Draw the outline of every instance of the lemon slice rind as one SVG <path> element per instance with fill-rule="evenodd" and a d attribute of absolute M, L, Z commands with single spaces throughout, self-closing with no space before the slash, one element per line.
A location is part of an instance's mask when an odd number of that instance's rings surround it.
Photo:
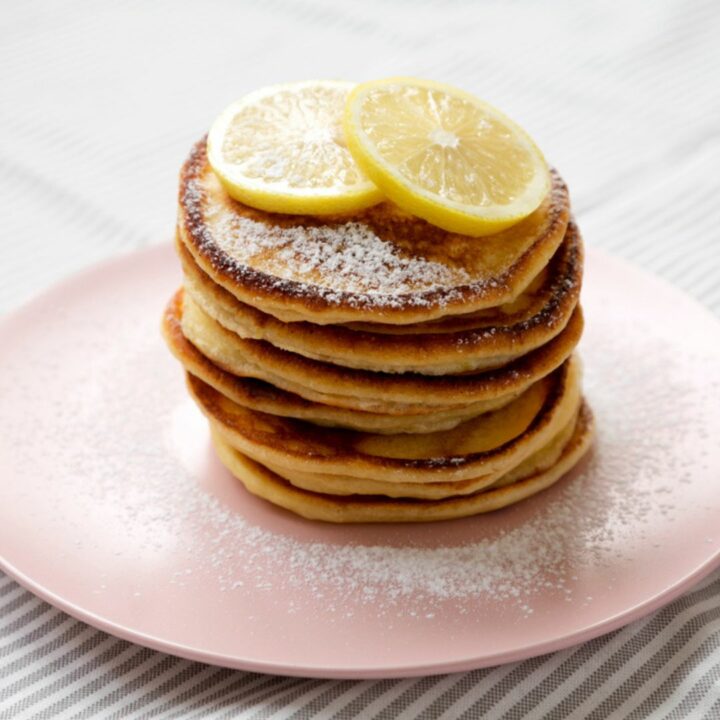
<path fill-rule="evenodd" d="M 216 119 L 209 132 L 207 142 L 208 161 L 225 189 L 231 197 L 252 207 L 271 212 L 294 214 L 327 215 L 348 213 L 369 207 L 383 200 L 383 194 L 354 163 L 342 136 L 342 104 L 338 109 L 334 129 L 322 123 L 314 128 L 313 110 L 320 112 L 324 119 L 333 114 L 334 108 L 312 106 L 312 93 L 347 93 L 354 87 L 353 83 L 338 81 L 307 81 L 266 87 L 249 94 L 231 104 Z M 244 155 L 241 162 L 234 162 L 228 156 L 226 141 L 240 112 L 247 117 L 246 137 L 241 138 Z M 288 97 L 297 96 L 299 109 L 295 114 L 295 126 L 268 104 L 283 92 Z M 327 180 L 324 186 L 313 182 L 320 170 L 318 161 L 328 157 L 343 160 L 337 167 L 326 167 Z M 309 153 L 292 155 L 297 148 L 302 148 L 303 136 L 311 136 L 306 149 L 313 143 L 318 157 L 314 160 Z M 356 182 L 343 182 L 343 172 L 351 162 L 350 172 Z M 293 185 L 287 176 L 291 171 L 301 179 Z M 260 172 L 269 167 L 276 176 L 270 179 Z M 277 122 L 276 128 L 267 122 L 268 118 Z M 247 172 L 254 164 L 260 171 Z M 274 161 L 278 169 L 272 167 Z"/>
<path fill-rule="evenodd" d="M 473 236 L 489 235 L 515 224 L 532 213 L 548 194 L 551 185 L 549 170 L 542 154 L 528 134 L 517 124 L 491 105 L 462 90 L 433 81 L 402 77 L 395 77 L 356 85 L 350 92 L 347 99 L 344 119 L 345 137 L 355 160 L 365 173 L 385 195 L 404 210 L 448 231 Z M 404 176 L 396 166 L 386 160 L 365 130 L 362 115 L 364 101 L 370 93 L 378 90 L 397 93 L 414 87 L 445 94 L 468 103 L 502 125 L 511 136 L 516 148 L 525 153 L 534 170 L 532 177 L 524 186 L 522 194 L 511 202 L 500 205 L 472 205 L 441 196 Z"/>

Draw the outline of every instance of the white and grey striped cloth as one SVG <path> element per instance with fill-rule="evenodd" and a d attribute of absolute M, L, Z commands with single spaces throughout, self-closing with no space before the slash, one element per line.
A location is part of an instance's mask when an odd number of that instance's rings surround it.
<path fill-rule="evenodd" d="M 421 75 L 459 84 L 498 105 L 527 128 L 568 181 L 585 241 L 627 257 L 667 278 L 720 314 L 720 10 L 717 0 L 601 3 L 441 0 L 300 0 L 100 3 L 84 0 L 61 3 L 33 0 L 0 8 L 0 311 L 9 311 L 50 283 L 100 259 L 172 237 L 177 170 L 191 144 L 225 104 L 250 89 L 269 83 L 316 77 L 370 78 L 397 74 Z M 414 679 L 355 682 L 272 677 L 205 666 L 138 647 L 95 630 L 59 612 L 0 574 L 0 718 L 272 718 L 501 718 L 720 718 L 720 573 L 715 573 L 680 599 L 643 620 L 578 647 L 518 663 L 461 674 Z"/>

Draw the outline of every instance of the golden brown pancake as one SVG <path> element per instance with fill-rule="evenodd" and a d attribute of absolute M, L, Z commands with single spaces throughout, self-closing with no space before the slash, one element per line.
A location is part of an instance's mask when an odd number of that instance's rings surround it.
<path fill-rule="evenodd" d="M 450 429 L 465 420 L 500 407 L 511 401 L 520 392 L 510 392 L 484 401 L 445 410 L 418 405 L 407 405 L 407 414 L 387 414 L 366 412 L 309 401 L 296 394 L 287 392 L 264 381 L 249 377 L 241 377 L 227 372 L 212 362 L 184 337 L 181 326 L 182 305 L 180 292 L 170 302 L 163 317 L 162 328 L 163 335 L 170 350 L 188 372 L 194 375 L 233 401 L 246 407 L 266 413 L 305 420 L 324 426 L 335 426 L 377 433 L 419 433 Z"/>
<path fill-rule="evenodd" d="M 258 378 L 314 402 L 377 413 L 405 415 L 412 411 L 407 406 L 416 406 L 419 413 L 469 406 L 520 392 L 555 369 L 570 356 L 581 335 L 583 323 L 580 307 L 576 308 L 566 328 L 550 342 L 501 368 L 483 373 L 448 376 L 430 376 L 411 373 L 401 374 L 383 373 L 354 369 L 312 359 L 280 349 L 264 341 L 246 340 L 222 327 L 185 296 L 183 301 L 182 322 L 183 334 L 197 349 L 219 367 L 234 375 Z"/>
<path fill-rule="evenodd" d="M 327 428 L 320 432 L 314 424 L 254 411 L 233 402 L 192 375 L 188 375 L 188 387 L 197 404 L 210 421 L 212 429 L 237 450 L 264 464 L 300 471 L 409 482 L 460 481 L 487 474 L 507 472 L 548 443 L 570 420 L 578 407 L 580 395 L 580 368 L 576 358 L 571 358 L 557 370 L 534 384 L 520 396 L 502 408 L 466 421 L 450 430 L 431 433 L 386 435 Z"/>
<path fill-rule="evenodd" d="M 239 300 L 286 322 L 304 320 L 319 324 L 366 322 L 404 325 L 495 307 L 515 300 L 550 261 L 564 238 L 569 218 L 568 191 L 558 174 L 553 172 L 551 193 L 531 216 L 502 232 L 479 239 L 444 231 L 385 202 L 349 217 L 317 218 L 266 213 L 246 206 L 228 197 L 207 162 L 205 139 L 194 148 L 181 173 L 179 200 L 178 239 L 185 245 L 200 268 Z"/>
<path fill-rule="evenodd" d="M 577 418 L 577 411 L 564 428 L 544 446 L 523 461 L 511 471 L 504 474 L 498 472 L 487 474 L 461 481 L 415 483 L 317 473 L 305 473 L 297 470 L 269 465 L 264 465 L 294 486 L 317 493 L 335 495 L 383 495 L 389 497 L 409 497 L 419 499 L 444 499 L 450 497 L 473 494 L 483 489 L 510 483 L 549 468 L 557 462 L 565 446 L 572 436 Z"/>
<path fill-rule="evenodd" d="M 226 442 L 223 437 L 215 435 L 213 441 L 220 459 L 234 476 L 242 482 L 248 491 L 277 505 L 309 519 L 340 523 L 363 522 L 427 522 L 459 518 L 500 509 L 529 497 L 551 486 L 572 469 L 582 458 L 591 446 L 593 434 L 593 419 L 589 408 L 583 402 L 571 439 L 564 447 L 556 463 L 549 468 L 541 470 L 511 484 L 478 492 L 474 494 L 440 500 L 423 500 L 377 496 L 341 496 L 316 493 L 296 487 L 267 468 L 239 452 Z"/>
<path fill-rule="evenodd" d="M 472 314 L 445 318 L 444 322 L 437 321 L 404 326 L 376 325 L 372 326 L 320 325 L 302 321 L 286 323 L 236 299 L 201 270 L 185 247 L 179 243 L 178 250 L 183 263 L 186 292 L 203 311 L 227 329 L 246 339 L 264 340 L 280 348 L 311 358 L 354 368 L 385 372 L 412 372 L 437 375 L 454 374 L 498 367 L 548 342 L 565 328 L 577 304 L 582 277 L 582 244 L 575 225 L 570 223 L 565 239 L 548 266 L 540 274 L 541 282 L 532 284 L 516 301 L 500 308 Z M 401 333 L 392 332 L 393 328 L 402 329 Z"/>

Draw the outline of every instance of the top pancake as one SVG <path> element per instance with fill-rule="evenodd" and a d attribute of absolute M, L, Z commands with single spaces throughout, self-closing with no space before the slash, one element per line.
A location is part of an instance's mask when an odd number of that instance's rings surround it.
<path fill-rule="evenodd" d="M 195 146 L 180 175 L 178 237 L 204 272 L 238 299 L 286 322 L 305 320 L 318 324 L 368 322 L 402 325 L 430 321 L 446 316 L 471 313 L 514 301 L 543 269 L 563 241 L 569 218 L 569 201 L 566 187 L 556 172 L 552 174 L 552 191 L 536 211 L 525 220 L 497 234 L 478 239 L 444 231 L 385 202 L 351 216 L 315 218 L 309 216 L 270 214 L 244 205 L 228 197 L 208 163 L 204 139 Z"/>

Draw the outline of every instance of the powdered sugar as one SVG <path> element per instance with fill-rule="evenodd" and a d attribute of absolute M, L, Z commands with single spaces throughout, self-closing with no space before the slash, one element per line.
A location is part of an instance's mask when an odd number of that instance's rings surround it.
<path fill-rule="evenodd" d="M 216 206 L 207 219 L 213 241 L 237 267 L 251 266 L 261 268 L 274 278 L 304 282 L 324 292 L 325 299 L 337 298 L 342 293 L 359 293 L 383 297 L 377 299 L 386 302 L 394 296 L 412 294 L 416 302 L 422 302 L 416 293 L 445 289 L 468 283 L 471 277 L 463 268 L 454 269 L 446 265 L 419 257 L 403 255 L 397 246 L 379 237 L 369 225 L 355 221 L 338 224 L 298 226 L 271 225 L 235 214 L 223 206 Z"/>
<path fill-rule="evenodd" d="M 488 613 L 512 612 L 522 618 L 536 617 L 548 598 L 587 606 L 617 579 L 640 574 L 651 556 L 697 552 L 687 523 L 700 527 L 702 552 L 707 556 L 720 511 L 719 495 L 708 486 L 708 469 L 720 467 L 718 452 L 720 385 L 718 349 L 704 342 L 705 327 L 683 318 L 685 332 L 681 343 L 666 315 L 652 321 L 641 305 L 629 306 L 602 287 L 591 293 L 585 348 L 587 393 L 599 427 L 598 448 L 583 473 L 530 500 L 496 514 L 431 526 L 337 527 L 304 521 L 248 496 L 219 466 L 209 446 L 205 423 L 185 395 L 179 371 L 158 338 L 154 318 L 146 309 L 157 302 L 155 275 L 148 269 L 148 283 L 135 285 L 131 299 L 121 283 L 95 288 L 97 307 L 80 299 L 76 306 L 59 306 L 51 319 L 23 323 L 26 335 L 16 334 L 0 384 L 3 452 L 9 467 L 4 506 L 42 516 L 43 553 L 70 568 L 92 567 L 100 556 L 108 575 L 89 579 L 97 593 L 119 592 L 113 567 L 133 567 L 142 598 L 167 586 L 193 594 L 200 589 L 250 604 L 268 604 L 279 614 L 320 615 L 329 623 L 360 615 L 427 623 L 470 615 L 481 623 Z M 608 585 L 588 589 L 596 574 L 608 579 Z M 115 307 L 114 323 L 108 324 L 106 307 Z M 152 568 L 151 584 L 141 584 Z"/>

